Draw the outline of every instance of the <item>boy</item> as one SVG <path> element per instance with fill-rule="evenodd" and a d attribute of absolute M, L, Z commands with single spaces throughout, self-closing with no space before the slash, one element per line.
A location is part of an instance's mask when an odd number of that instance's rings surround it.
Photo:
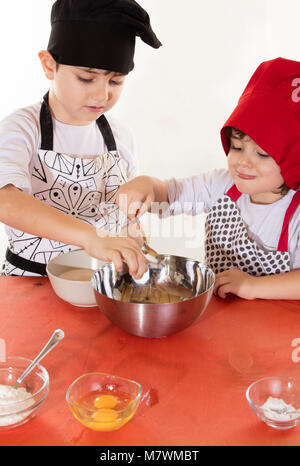
<path fill-rule="evenodd" d="M 1 208 L 0 219 L 6 226 L 9 244 L 3 269 L 4 275 L 46 275 L 46 264 L 53 257 L 77 248 L 84 248 L 89 255 L 105 261 L 113 261 L 117 270 L 121 270 L 123 261 L 127 262 L 131 274 L 141 276 L 146 268 L 145 258 L 134 239 L 109 236 L 116 231 L 117 209 L 114 203 L 117 190 L 134 172 L 132 140 L 125 129 L 116 121 L 104 118 L 104 113 L 111 109 L 119 99 L 126 76 L 134 67 L 133 61 L 136 35 L 153 48 L 158 48 L 161 44 L 152 30 L 148 14 L 133 0 L 57 0 L 53 6 L 51 16 L 52 29 L 47 50 L 41 51 L 39 56 L 45 75 L 51 82 L 50 90 L 44 97 L 43 102 L 17 111 L 3 120 L 0 125 L 0 196 Z"/>
<path fill-rule="evenodd" d="M 223 127 L 221 133 L 222 142 L 227 158 L 228 170 L 217 169 L 185 179 L 173 179 L 165 181 L 145 176 L 132 180 L 120 188 L 117 201 L 130 218 L 151 209 L 152 202 L 170 203 L 170 214 L 176 215 L 183 212 L 188 202 L 191 207 L 189 213 L 194 214 L 200 205 L 207 214 L 205 247 L 206 263 L 216 273 L 215 293 L 224 298 L 231 293 L 246 299 L 300 299 L 299 283 L 300 275 L 300 110 L 299 88 L 300 62 L 279 58 L 262 63 L 256 70 L 245 89 L 235 109 Z M 126 198 L 126 207 L 122 200 Z"/>

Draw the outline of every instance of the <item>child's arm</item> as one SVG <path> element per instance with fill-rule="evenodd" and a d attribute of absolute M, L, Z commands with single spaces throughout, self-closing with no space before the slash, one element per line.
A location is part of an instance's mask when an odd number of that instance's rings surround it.
<path fill-rule="evenodd" d="M 168 196 L 167 187 L 165 183 L 159 179 L 146 176 L 139 176 L 126 183 L 119 188 L 116 201 L 122 211 L 127 214 L 128 219 L 132 219 L 145 213 L 151 210 L 151 206 L 152 202 L 168 202 Z"/>
<path fill-rule="evenodd" d="M 214 290 L 215 294 L 224 299 L 228 293 L 232 293 L 242 298 L 251 300 L 252 299 L 260 298 L 261 299 L 300 300 L 300 269 L 294 270 L 286 273 L 262 276 L 263 277 L 256 277 L 248 274 L 237 269 L 230 269 L 217 275 Z"/>
<path fill-rule="evenodd" d="M 74 245 L 85 249 L 88 255 L 104 261 L 113 261 L 117 270 L 121 272 L 123 259 L 128 264 L 129 270 L 132 275 L 139 277 L 146 271 L 146 262 L 143 254 L 136 241 L 130 238 L 112 237 L 105 233 L 101 232 L 91 225 L 62 212 L 25 193 L 12 185 L 8 185 L 0 189 L 0 221 L 12 227 L 30 234 L 54 240 L 62 243 Z"/>

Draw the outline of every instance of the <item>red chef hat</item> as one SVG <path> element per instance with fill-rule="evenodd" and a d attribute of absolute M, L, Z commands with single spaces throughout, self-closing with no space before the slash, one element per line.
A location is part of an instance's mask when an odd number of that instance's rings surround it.
<path fill-rule="evenodd" d="M 251 78 L 238 102 L 237 106 L 221 130 L 221 138 L 224 150 L 227 156 L 230 146 L 230 142 L 226 134 L 225 128 L 230 126 L 242 131 L 250 137 L 267 153 L 273 158 L 280 167 L 282 175 L 287 186 L 295 190 L 300 189 L 300 62 L 278 58 L 261 63 Z"/>

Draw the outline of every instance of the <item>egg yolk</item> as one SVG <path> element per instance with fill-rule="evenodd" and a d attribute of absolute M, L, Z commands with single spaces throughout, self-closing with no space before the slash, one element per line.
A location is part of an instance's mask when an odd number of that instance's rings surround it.
<path fill-rule="evenodd" d="M 115 396 L 111 395 L 101 395 L 96 398 L 94 402 L 94 407 L 97 408 L 115 408 L 118 402 L 118 400 Z"/>
<path fill-rule="evenodd" d="M 122 411 L 131 404 L 132 400 L 126 393 L 118 393 L 118 396 L 108 394 L 98 393 L 96 397 L 94 393 L 91 393 L 79 400 L 78 404 L 84 402 L 96 409 L 90 416 L 89 420 L 83 418 L 77 410 L 71 408 L 75 416 L 81 423 L 87 427 L 97 431 L 110 431 L 118 429 L 128 422 L 133 416 L 137 408 L 136 404 L 127 412 L 127 416 L 123 417 L 125 413 L 121 414 Z"/>
<path fill-rule="evenodd" d="M 112 422 L 116 420 L 118 418 L 118 414 L 115 410 L 108 408 L 101 408 L 100 410 L 94 413 L 93 412 L 92 418 L 94 421 L 102 423 Z"/>

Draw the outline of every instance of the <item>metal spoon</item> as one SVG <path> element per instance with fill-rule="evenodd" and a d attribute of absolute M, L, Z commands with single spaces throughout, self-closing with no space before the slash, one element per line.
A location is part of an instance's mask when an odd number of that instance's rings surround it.
<path fill-rule="evenodd" d="M 159 261 L 159 257 L 161 256 L 159 253 L 149 246 L 148 242 L 145 236 L 143 234 L 143 239 L 142 252 L 143 250 L 144 254 L 148 254 L 155 258 L 158 263 Z"/>
<path fill-rule="evenodd" d="M 160 258 L 161 254 L 160 254 L 152 248 L 149 246 L 148 241 L 141 227 L 140 222 L 138 217 L 135 217 L 132 221 L 128 223 L 128 225 L 136 223 L 142 235 L 143 244 L 142 245 L 142 250 L 144 254 L 148 254 L 153 257 L 155 258 L 157 263 L 160 262 Z"/>
<path fill-rule="evenodd" d="M 32 370 L 39 362 L 42 359 L 64 338 L 64 334 L 63 330 L 59 329 L 56 329 L 53 333 L 46 345 L 45 345 L 41 351 L 17 380 L 12 386 L 13 388 L 17 389 L 19 385 L 23 380 Z"/>

